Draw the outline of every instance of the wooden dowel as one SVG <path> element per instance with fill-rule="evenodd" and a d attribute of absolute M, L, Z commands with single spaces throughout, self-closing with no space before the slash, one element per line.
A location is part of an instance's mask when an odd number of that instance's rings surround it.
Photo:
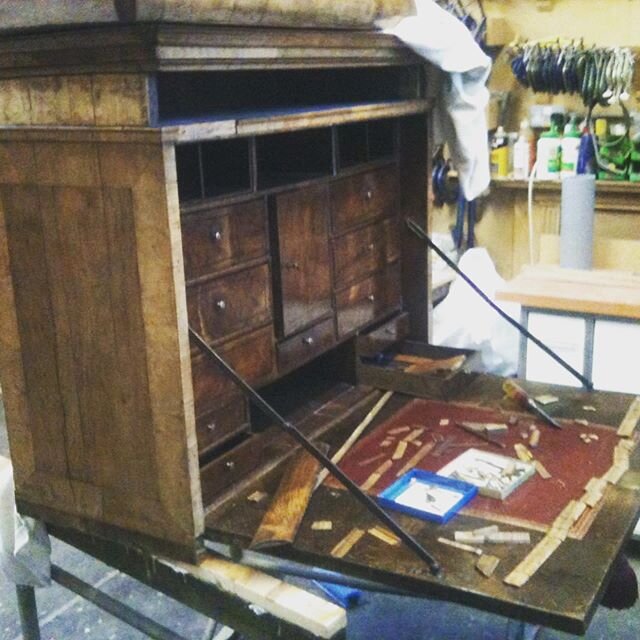
<path fill-rule="evenodd" d="M 393 391 L 386 391 L 358 426 L 354 430 L 347 440 L 333 456 L 331 460 L 334 464 L 338 464 L 366 428 L 372 421 L 386 404 L 393 394 Z M 329 472 L 324 468 L 318 476 L 314 489 L 317 489 L 325 480 Z"/>

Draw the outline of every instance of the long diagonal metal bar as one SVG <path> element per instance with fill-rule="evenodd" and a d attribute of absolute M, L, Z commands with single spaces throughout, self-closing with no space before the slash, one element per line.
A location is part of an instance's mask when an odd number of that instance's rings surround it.
<path fill-rule="evenodd" d="M 537 337 L 532 334 L 521 324 L 512 318 L 505 312 L 482 291 L 433 241 L 423 229 L 412 218 L 407 218 L 406 223 L 409 229 L 429 246 L 449 266 L 490 306 L 504 319 L 517 329 L 523 335 L 530 340 L 579 380 L 584 387 L 589 391 L 593 390 L 593 383 L 563 359 Z"/>
<path fill-rule="evenodd" d="M 319 461 L 365 508 L 382 522 L 395 534 L 422 560 L 428 565 L 432 575 L 441 575 L 441 567 L 435 558 L 428 552 L 372 499 L 325 455 L 312 444 L 295 426 L 286 420 L 215 351 L 193 328 L 189 327 L 190 335 L 198 347 L 213 360 L 222 371 L 245 393 L 252 402 L 307 451 Z"/>

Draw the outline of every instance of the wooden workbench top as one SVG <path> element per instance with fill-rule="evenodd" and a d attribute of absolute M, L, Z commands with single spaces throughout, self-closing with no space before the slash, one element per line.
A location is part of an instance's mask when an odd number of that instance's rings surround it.
<path fill-rule="evenodd" d="M 577 270 L 548 266 L 528 266 L 516 277 L 496 292 L 496 299 L 516 302 L 526 307 L 530 307 L 626 318 L 640 319 L 640 274 L 620 271 L 588 270 Z"/>

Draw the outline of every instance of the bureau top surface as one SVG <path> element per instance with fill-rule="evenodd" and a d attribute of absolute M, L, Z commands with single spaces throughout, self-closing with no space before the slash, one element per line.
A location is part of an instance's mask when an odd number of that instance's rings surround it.
<path fill-rule="evenodd" d="M 635 319 L 640 319 L 640 274 L 630 272 L 595 270 L 577 270 L 544 266 L 531 266 L 526 268 L 516 277 L 495 294 L 499 300 L 518 302 L 524 306 L 570 312 Z"/>
<path fill-rule="evenodd" d="M 0 8 L 0 22 L 4 29 L 19 29 L 57 25 L 86 23 L 143 22 L 151 21 L 220 24 L 240 24 L 282 26 L 325 26 L 333 27 L 356 26 L 371 26 L 376 19 L 412 13 L 414 9 L 412 0 L 309 0 L 299 3 L 292 3 L 286 0 L 245 0 L 241 3 L 231 0 L 112 0 L 101 2 L 78 3 L 72 0 L 53 0 L 43 3 L 38 0 L 7 0 Z"/>

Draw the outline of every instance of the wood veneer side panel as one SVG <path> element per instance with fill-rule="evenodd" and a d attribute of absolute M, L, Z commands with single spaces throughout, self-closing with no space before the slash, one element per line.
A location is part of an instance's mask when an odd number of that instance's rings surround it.
<path fill-rule="evenodd" d="M 154 451 L 160 499 L 165 512 L 186 537 L 200 534 L 203 529 L 203 511 L 199 479 L 197 445 L 189 353 L 187 312 L 176 171 L 172 145 L 162 145 L 159 134 L 157 144 L 102 144 L 99 152 L 102 178 L 105 184 L 115 187 L 127 187 L 131 190 L 135 230 L 137 264 L 141 287 L 140 294 L 152 419 L 154 426 L 152 447 Z"/>

